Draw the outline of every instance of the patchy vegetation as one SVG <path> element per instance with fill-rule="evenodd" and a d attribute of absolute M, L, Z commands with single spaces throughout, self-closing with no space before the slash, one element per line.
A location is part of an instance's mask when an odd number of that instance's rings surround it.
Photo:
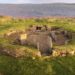
<path fill-rule="evenodd" d="M 57 17 L 49 18 L 31 18 L 21 19 L 9 17 L 2 17 L 1 15 L 0 20 L 0 74 L 5 75 L 17 75 L 15 74 L 20 75 L 75 75 L 75 63 L 74 65 L 75 60 L 75 56 L 70 53 L 70 54 L 66 56 L 62 55 L 65 57 L 60 57 L 62 56 L 58 54 L 61 52 L 62 50 L 62 52 L 67 51 L 72 52 L 70 51 L 75 51 L 75 34 L 74 36 L 75 28 L 75 18 L 61 18 Z M 15 38 L 15 35 L 9 37 L 5 36 L 8 35 L 8 36 L 12 33 L 10 32 L 14 33 L 15 31 L 19 33 L 22 33 L 23 32 L 31 26 L 32 25 L 48 25 L 50 27 L 54 27 L 52 26 L 59 27 L 60 27 L 74 34 L 71 35 L 73 35 L 71 40 L 69 44 L 60 46 L 56 46 L 55 44 L 54 49 L 57 52 L 52 56 L 47 57 L 41 56 L 40 55 L 37 49 L 36 49 L 31 46 L 32 47 L 24 46 L 25 45 L 21 46 L 20 44 L 14 44 L 14 42 L 15 39 L 12 38 Z M 25 55 L 23 57 L 15 58 L 13 56 L 18 57 L 19 54 L 20 55 L 23 54 Z M 6 51 L 10 54 L 12 54 L 12 57 L 9 55 L 5 54 L 6 52 L 4 51 Z M 17 56 L 16 54 L 15 54 L 13 53 L 17 53 Z M 18 35 L 17 33 L 16 35 Z M 16 52 L 20 52 L 18 53 Z M 23 52 L 24 51 L 26 52 Z"/>

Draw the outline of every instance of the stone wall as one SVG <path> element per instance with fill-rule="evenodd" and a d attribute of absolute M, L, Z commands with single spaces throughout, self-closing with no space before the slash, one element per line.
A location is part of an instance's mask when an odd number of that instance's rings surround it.
<path fill-rule="evenodd" d="M 53 45 L 52 45 L 52 40 L 51 37 L 47 35 L 42 35 L 42 34 L 41 35 L 36 35 L 36 34 L 34 35 L 34 34 L 33 35 L 28 35 L 26 40 L 23 39 L 21 39 L 21 43 L 23 43 L 23 46 L 25 44 L 25 41 L 28 46 L 33 46 L 33 47 L 36 47 L 38 50 L 40 50 L 42 54 L 44 53 L 44 54 L 49 52 L 50 53 Z M 24 43 L 23 42 L 24 42 Z"/>

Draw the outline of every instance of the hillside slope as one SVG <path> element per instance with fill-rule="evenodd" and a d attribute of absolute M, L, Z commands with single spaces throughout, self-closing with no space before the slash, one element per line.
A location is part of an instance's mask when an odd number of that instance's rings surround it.
<path fill-rule="evenodd" d="M 31 17 L 36 16 L 34 17 L 43 16 L 75 16 L 75 4 L 63 4 L 65 3 L 60 4 L 56 3 L 58 4 L 0 4 L 0 15 L 7 15 L 21 17 Z"/>

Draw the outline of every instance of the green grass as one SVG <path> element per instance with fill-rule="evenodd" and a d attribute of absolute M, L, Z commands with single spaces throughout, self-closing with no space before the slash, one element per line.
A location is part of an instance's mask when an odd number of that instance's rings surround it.
<path fill-rule="evenodd" d="M 75 61 L 75 56 L 70 57 L 69 55 L 69 57 L 65 57 L 51 58 L 41 60 L 41 59 L 36 58 L 35 60 L 30 57 L 25 58 L 21 58 L 17 59 L 7 56 L 1 55 L 0 58 L 0 72 L 4 73 L 4 75 L 75 75 L 75 63 L 74 65 Z"/>
<path fill-rule="evenodd" d="M 5 21 L 0 21 L 0 33 L 5 33 L 9 31 L 10 29 L 19 30 L 24 30 L 30 26 L 31 25 L 42 25 L 55 26 L 61 27 L 65 29 L 65 30 L 74 31 L 75 31 L 75 20 L 74 22 L 75 18 L 59 18 L 61 19 L 57 18 L 52 18 L 48 19 L 50 18 L 43 19 L 45 18 L 41 19 L 38 19 L 38 20 L 34 18 L 26 19 L 16 19 L 10 18 L 10 20 L 3 22 Z M 5 20 L 7 20 L 6 17 Z M 0 18 L 0 20 L 1 20 L 1 19 Z"/>
<path fill-rule="evenodd" d="M 26 47 L 18 45 L 13 45 L 11 44 L 12 40 L 11 39 L 3 38 L 1 36 L 6 33 L 9 32 L 11 31 L 9 30 L 16 30 L 21 31 L 26 29 L 31 25 L 48 25 L 49 27 L 54 26 L 61 27 L 65 29 L 66 30 L 73 32 L 75 32 L 75 18 L 43 18 L 39 19 L 33 18 L 21 19 L 17 19 L 11 18 L 1 17 L 0 20 L 0 47 L 4 47 L 5 48 L 14 50 L 17 49 L 25 49 L 27 53 L 27 55 L 21 58 L 16 58 L 4 55 L 0 55 L 0 73 L 2 73 L 4 75 L 75 75 L 75 56 L 58 57 L 51 57 L 45 58 L 47 57 L 40 57 L 42 58 L 38 57 L 34 56 L 35 55 L 31 54 L 38 51 L 36 49 L 32 47 L 27 47 L 26 45 Z M 71 43 L 67 45 L 59 46 L 55 46 L 56 49 L 61 50 L 75 50 L 75 39 L 72 39 Z M 35 59 L 33 58 L 35 57 Z"/>

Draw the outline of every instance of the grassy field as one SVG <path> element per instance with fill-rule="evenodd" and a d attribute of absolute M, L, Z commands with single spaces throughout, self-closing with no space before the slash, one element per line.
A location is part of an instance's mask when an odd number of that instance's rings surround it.
<path fill-rule="evenodd" d="M 0 54 L 0 73 L 3 75 L 75 75 L 75 56 L 58 57 L 36 57 L 34 55 L 26 54 L 29 56 L 25 57 L 27 56 L 20 58 L 16 58 Z M 8 40 L 4 38 L 2 38 L 2 35 L 6 33 L 10 32 L 10 30 L 13 30 L 22 31 L 26 29 L 31 25 L 47 25 L 51 27 L 51 26 L 55 26 L 64 28 L 66 30 L 73 32 L 75 32 L 75 18 L 55 18 L 57 17 L 49 18 L 39 18 L 41 19 L 36 18 L 32 18 L 20 19 L 16 18 L 4 17 L 0 17 L 0 47 L 3 46 L 3 47 L 11 49 L 12 47 L 12 51 L 13 50 L 17 48 L 24 48 L 28 51 L 27 53 L 33 52 L 37 52 L 37 50 L 33 48 L 26 47 L 17 45 L 11 45 L 10 41 L 11 41 L 10 39 Z M 71 43 L 71 44 L 63 46 L 56 46 L 54 47 L 60 50 L 67 50 L 65 49 L 71 50 L 75 50 L 75 39 L 73 39 Z M 33 58 L 35 57 L 35 59 Z"/>
<path fill-rule="evenodd" d="M 5 75 L 75 75 L 75 56 L 64 57 L 50 58 L 46 59 L 40 58 L 42 59 L 36 58 L 35 60 L 30 57 L 21 58 L 17 59 L 10 57 L 2 55 L 0 57 L 0 72 L 1 72 Z"/>

